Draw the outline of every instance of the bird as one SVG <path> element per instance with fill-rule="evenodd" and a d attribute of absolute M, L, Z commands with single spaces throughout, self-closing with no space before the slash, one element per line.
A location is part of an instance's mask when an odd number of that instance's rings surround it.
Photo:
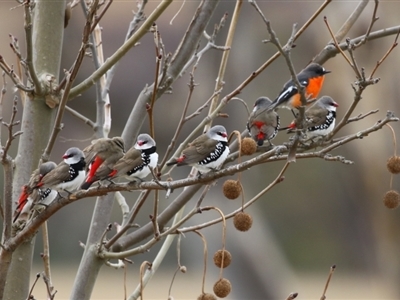
<path fill-rule="evenodd" d="M 14 223 L 19 217 L 22 214 L 28 213 L 32 206 L 33 205 L 49 196 L 50 192 L 44 191 L 36 189 L 36 188 L 41 181 L 43 177 L 57 166 L 55 162 L 50 161 L 42 163 L 38 169 L 34 170 L 27 184 L 22 187 L 22 191 L 19 197 L 18 203 L 13 218 Z"/>
<path fill-rule="evenodd" d="M 271 105 L 272 101 L 267 97 L 259 97 L 256 101 L 252 112 L 249 117 L 247 124 L 247 128 L 252 138 L 257 142 L 258 146 L 262 146 L 265 140 L 269 141 L 276 137 L 280 126 L 280 118 L 275 110 L 268 110 L 267 108 Z M 258 111 L 263 109 L 263 113 L 259 114 Z"/>
<path fill-rule="evenodd" d="M 85 180 L 81 186 L 82 189 L 87 189 L 96 181 L 106 178 L 113 169 L 114 164 L 121 158 L 122 158 L 125 152 L 124 149 L 124 140 L 120 137 L 115 137 L 111 138 L 101 138 L 93 141 L 92 144 L 84 149 L 83 152 L 85 154 L 86 166 L 86 172 L 87 174 Z"/>
<path fill-rule="evenodd" d="M 41 181 L 37 186 L 39 188 L 48 188 L 53 189 L 59 192 L 65 191 L 69 194 L 79 189 L 79 188 L 85 179 L 85 165 L 86 167 L 85 157 L 83 151 L 76 147 L 70 147 L 65 153 L 62 157 L 63 161 L 60 163 L 52 170 L 44 176 Z"/>
<path fill-rule="evenodd" d="M 306 133 L 307 138 L 312 138 L 329 134 L 333 129 L 335 125 L 336 113 L 336 109 L 339 105 L 329 96 L 322 96 L 311 106 L 305 111 L 305 116 L 307 124 L 307 128 Z M 295 121 L 291 121 L 293 122 L 287 127 L 289 133 L 293 131 L 296 127 Z"/>
<path fill-rule="evenodd" d="M 228 145 L 227 131 L 222 125 L 216 125 L 211 128 L 205 133 L 201 135 L 191 142 L 182 152 L 180 157 L 173 159 L 167 163 L 168 166 L 173 165 L 181 166 L 186 165 L 195 167 L 199 172 L 200 177 L 202 173 L 206 173 L 219 168 L 226 159 L 230 151 Z"/>
<path fill-rule="evenodd" d="M 313 99 L 317 98 L 320 91 L 323 85 L 324 81 L 325 75 L 331 72 L 327 70 L 319 64 L 315 63 L 311 63 L 305 68 L 296 75 L 299 82 L 305 89 L 305 97 L 308 99 Z M 302 105 L 301 101 L 301 97 L 298 89 L 291 78 L 288 82 L 286 82 L 282 90 L 277 97 L 272 103 L 267 110 L 272 110 L 278 107 L 282 107 L 290 109 L 293 111 L 294 108 L 298 108 Z"/>
<path fill-rule="evenodd" d="M 113 167 L 113 170 L 109 173 L 108 178 L 110 179 L 118 177 L 123 177 L 131 181 L 141 181 L 151 173 L 150 168 L 154 169 L 157 165 L 158 161 L 158 154 L 156 151 L 156 143 L 152 137 L 148 134 L 142 133 L 137 138 L 135 145 L 126 152 L 123 157 L 118 160 Z"/>

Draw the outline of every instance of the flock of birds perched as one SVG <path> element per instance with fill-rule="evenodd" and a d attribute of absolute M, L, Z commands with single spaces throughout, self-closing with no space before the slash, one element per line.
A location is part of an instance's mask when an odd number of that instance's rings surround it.
<path fill-rule="evenodd" d="M 125 178 L 131 181 L 141 181 L 151 173 L 151 169 L 156 168 L 158 161 L 158 155 L 156 151 L 156 143 L 150 135 L 142 133 L 138 136 L 135 145 L 125 153 L 123 138 L 119 137 L 97 139 L 82 151 L 75 147 L 69 148 L 62 157 L 63 161 L 57 165 L 53 162 L 44 162 L 38 169 L 34 171 L 28 183 L 23 186 L 14 215 L 14 220 L 26 220 L 35 204 L 49 205 L 57 196 L 62 191 L 70 193 L 80 189 L 87 189 L 95 182 L 106 180 L 111 181 L 116 178 Z M 296 117 L 295 110 L 302 105 L 299 92 L 293 80 L 289 80 L 277 98 L 273 102 L 266 97 L 261 97 L 256 100 L 253 110 L 248 120 L 247 127 L 252 138 L 261 146 L 266 141 L 270 142 L 277 134 L 280 129 L 280 118 L 275 108 L 281 107 L 290 108 Z M 190 143 L 182 152 L 180 157 L 171 159 L 166 165 L 187 165 L 195 167 L 199 173 L 205 173 L 219 168 L 229 155 L 228 136 L 226 129 L 220 125 L 216 125 Z M 310 138 L 328 134 L 334 128 L 337 104 L 330 96 L 323 96 L 317 100 L 306 110 L 305 115 L 307 123 L 306 136 Z M 324 81 L 324 75 L 330 73 L 317 63 L 311 63 L 297 75 L 298 82 L 305 88 L 305 97 L 316 99 Z M 294 120 L 286 129 L 290 131 L 296 129 L 296 124 Z"/>

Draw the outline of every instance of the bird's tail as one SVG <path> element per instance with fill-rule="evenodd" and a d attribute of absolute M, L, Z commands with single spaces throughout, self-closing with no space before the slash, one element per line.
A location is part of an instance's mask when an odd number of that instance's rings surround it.
<path fill-rule="evenodd" d="M 167 166 L 176 165 L 178 162 L 178 160 L 174 160 L 166 163 Z"/>
<path fill-rule="evenodd" d="M 81 189 L 87 190 L 94 182 L 93 180 L 87 180 L 81 185 Z"/>

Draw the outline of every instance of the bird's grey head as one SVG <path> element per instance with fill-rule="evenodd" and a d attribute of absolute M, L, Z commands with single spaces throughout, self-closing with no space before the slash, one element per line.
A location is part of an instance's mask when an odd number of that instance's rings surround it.
<path fill-rule="evenodd" d="M 143 150 L 148 149 L 154 146 L 156 146 L 156 144 L 154 140 L 150 135 L 142 133 L 137 138 L 136 145 L 135 143 L 134 147 L 139 150 Z"/>
<path fill-rule="evenodd" d="M 49 161 L 40 165 L 39 169 L 39 173 L 41 177 L 42 177 L 48 173 L 52 170 L 57 166 L 53 161 Z"/>
<path fill-rule="evenodd" d="M 77 163 L 85 158 L 83 151 L 76 147 L 71 147 L 73 148 L 69 148 L 62 157 L 63 158 L 65 163 L 69 164 L 69 165 Z"/>
<path fill-rule="evenodd" d="M 268 97 L 259 97 L 255 102 L 253 111 L 255 111 L 259 109 L 266 108 L 270 106 L 272 102 Z"/>
<path fill-rule="evenodd" d="M 226 138 L 228 137 L 227 132 L 224 126 L 220 125 L 217 125 L 209 129 L 208 133 L 207 131 L 207 136 L 212 139 L 220 141 L 225 141 L 226 143 L 228 139 Z"/>
<path fill-rule="evenodd" d="M 320 106 L 327 108 L 327 109 L 336 111 L 336 107 L 340 106 L 330 97 L 328 96 L 322 96 L 318 101 Z"/>

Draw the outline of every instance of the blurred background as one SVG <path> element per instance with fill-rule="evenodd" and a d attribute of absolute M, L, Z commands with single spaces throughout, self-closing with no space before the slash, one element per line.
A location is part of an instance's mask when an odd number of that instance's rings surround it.
<path fill-rule="evenodd" d="M 247 210 L 253 217 L 253 227 L 246 233 L 236 231 L 229 219 L 227 223 L 227 248 L 233 255 L 233 262 L 223 273 L 233 286 L 229 299 L 284 299 L 293 291 L 299 292 L 299 299 L 320 299 L 330 267 L 335 263 L 337 267 L 327 293 L 328 299 L 399 299 L 400 261 L 400 210 L 389 210 L 382 203 L 383 196 L 389 189 L 390 175 L 386 168 L 386 161 L 393 153 L 392 135 L 387 127 L 366 137 L 346 145 L 332 152 L 355 162 L 351 165 L 317 159 L 299 160 L 288 168 L 285 180 Z M 57 290 L 57 299 L 67 299 L 83 252 L 78 242 L 86 240 L 95 198 L 87 198 L 65 207 L 49 220 L 51 257 L 54 283 Z M 113 121 L 110 136 L 120 135 L 131 109 L 144 86 L 154 82 L 155 56 L 153 36 L 149 34 L 121 60 L 110 91 Z M 222 96 L 228 94 L 276 52 L 275 46 L 260 42 L 269 37 L 264 23 L 251 4 L 244 2 L 229 59 Z M 390 110 L 400 117 L 398 66 L 400 62 L 399 49 L 396 48 L 374 75 L 381 79 L 379 83 L 367 88 L 354 115 L 379 108 L 378 113 L 346 126 L 338 136 L 354 133 L 371 126 Z M 333 1 L 298 40 L 291 54 L 296 70 L 300 71 L 331 39 L 323 19 L 325 15 L 335 33 L 359 3 L 355 1 Z M 189 74 L 185 73 L 173 86 L 172 94 L 165 94 L 159 99 L 155 108 L 157 149 L 162 158 L 172 137 L 188 93 Z M 171 295 L 176 299 L 194 299 L 200 294 L 203 265 L 203 244 L 197 235 L 189 233 L 181 241 L 181 262 L 189 271 L 185 274 L 178 274 Z M 293 23 L 303 25 L 323 1 L 264 1 L 257 2 L 271 23 L 282 44 L 290 37 Z M 342 56 L 338 55 L 323 65 L 333 72 L 327 76 L 321 95 L 331 95 L 339 104 L 337 115 L 340 120 L 352 101 L 355 75 Z M 102 22 L 105 59 L 122 44 L 136 5 L 135 1 L 114 1 Z M 284 60 L 280 57 L 238 95 L 252 108 L 255 100 L 260 96 L 275 98 L 290 75 Z M 175 0 L 157 23 L 167 51 L 174 53 L 200 1 L 186 1 L 179 15 L 169 24 L 183 2 Z M 9 46 L 9 32 L 17 37 L 24 54 L 23 8 L 13 1 L 1 1 L 0 6 L 0 53 L 9 64 L 15 64 L 15 58 Z M 203 57 L 195 74 L 196 86 L 188 113 L 193 111 L 212 95 L 222 52 L 210 49 Z M 51 158 L 59 163 L 64 150 L 73 145 L 83 148 L 89 144 L 92 137 L 92 129 L 66 112 L 63 130 Z M 254 167 L 242 176 L 246 199 L 250 199 L 275 178 L 285 163 L 277 162 Z M 173 273 L 178 263 L 175 244 L 164 263 L 145 291 L 146 299 L 166 299 Z M 65 34 L 62 69 L 69 69 L 80 46 L 83 26 L 83 14 L 79 5 L 74 10 Z M 103 266 L 92 299 L 122 299 L 124 272 Z M 394 41 L 394 35 L 366 43 L 356 51 L 357 62 L 369 74 Z M 209 293 L 220 272 L 212 263 L 212 254 L 221 248 L 222 225 L 202 230 L 207 239 L 209 248 L 206 288 Z M 399 25 L 400 1 L 386 1 L 380 3 L 373 31 Z M 213 123 L 224 125 L 228 131 L 244 130 L 248 115 L 243 105 L 233 100 L 224 110 L 230 118 L 218 119 Z M 228 201 L 221 192 L 223 180 L 219 180 L 204 201 L 203 205 L 216 205 L 227 214 L 240 206 L 240 200 Z M 208 26 L 209 35 L 225 13 L 230 16 L 216 41 L 219 46 L 224 44 L 235 1 L 222 1 Z M 128 266 L 126 282 L 128 293 L 137 286 L 141 261 L 154 259 L 160 243 L 148 253 L 131 258 L 135 264 Z M 91 88 L 68 105 L 95 120 L 95 90 Z M 371 20 L 375 2 L 371 1 L 347 36 L 353 39 L 365 33 Z M 42 248 L 40 231 L 37 237 L 32 278 L 43 269 L 40 256 Z M 8 88 L 3 109 L 4 119 L 8 120 L 14 93 L 8 79 Z M 179 141 L 183 140 L 206 114 L 207 108 L 201 115 L 184 125 Z M 76 82 L 83 81 L 93 70 L 92 59 L 86 58 Z M 207 212 L 192 219 L 188 224 L 198 224 L 217 217 L 215 212 Z M 137 222 L 144 225 L 153 208 L 150 198 Z M 283 126 L 293 119 L 290 111 L 279 110 Z M 185 167 L 173 171 L 174 179 L 186 177 L 190 169 Z M 39 282 L 33 295 L 41 299 L 45 297 L 44 283 Z M 278 145 L 288 140 L 288 135 L 282 131 L 273 142 Z M 121 222 L 120 208 L 115 204 L 112 222 Z M 163 209 L 180 191 L 176 191 L 169 200 L 161 194 L 160 205 Z M 125 193 L 129 205 L 133 206 L 138 193 Z M 151 0 L 146 9 L 147 15 L 160 2 Z M 399 178 L 394 176 L 393 189 L 400 189 Z M 400 130 L 399 123 L 391 123 L 398 136 Z M 187 206 L 187 211 L 195 205 L 196 197 Z M 146 122 L 141 132 L 147 132 L 149 126 Z"/>

